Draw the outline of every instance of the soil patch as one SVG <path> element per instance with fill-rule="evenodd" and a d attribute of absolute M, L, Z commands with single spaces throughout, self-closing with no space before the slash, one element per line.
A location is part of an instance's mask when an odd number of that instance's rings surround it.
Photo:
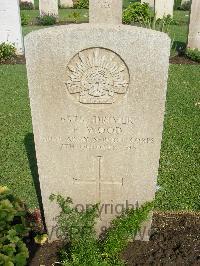
<path fill-rule="evenodd" d="M 144 265 L 200 265 L 200 214 L 180 213 L 181 214 L 163 213 L 156 213 L 153 218 L 153 225 L 151 237 L 149 242 L 134 241 L 134 242 L 129 244 L 129 245 L 124 252 L 123 258 L 127 260 L 129 266 Z"/>
<path fill-rule="evenodd" d="M 178 55 L 170 58 L 170 63 L 173 64 L 180 64 L 178 65 L 184 64 L 195 65 L 199 65 L 200 63 L 192 60 L 185 56 L 180 56 Z"/>
<path fill-rule="evenodd" d="M 9 60 L 3 61 L 5 62 L 0 62 L 0 65 L 3 64 L 9 65 L 12 64 L 10 65 L 14 64 L 12 65 L 17 64 L 26 64 L 25 56 L 23 55 L 19 55 Z"/>
<path fill-rule="evenodd" d="M 35 266 L 45 265 L 46 266 L 51 266 L 55 264 L 55 262 L 58 262 L 58 252 L 62 246 L 62 243 L 57 241 L 56 241 L 52 243 L 48 243 L 42 246 L 40 246 L 31 241 L 28 245 L 30 257 L 28 263 L 28 265 Z"/>
<path fill-rule="evenodd" d="M 200 213 L 162 213 L 154 213 L 151 237 L 149 242 L 134 241 L 130 243 L 121 256 L 127 261 L 127 266 L 146 265 L 200 265 Z M 61 246 L 61 242 L 53 242 L 55 243 L 45 245 L 40 247 L 29 242 L 30 258 L 28 265 L 33 266 L 43 265 L 50 266 L 58 260 L 57 253 Z"/>

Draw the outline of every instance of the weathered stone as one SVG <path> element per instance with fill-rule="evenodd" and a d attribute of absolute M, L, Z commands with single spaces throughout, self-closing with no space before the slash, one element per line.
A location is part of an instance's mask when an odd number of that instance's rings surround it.
<path fill-rule="evenodd" d="M 192 49 L 194 49 L 196 48 L 200 50 L 200 1 L 198 0 L 193 0 L 192 2 L 190 18 L 189 34 L 188 37 L 188 47 Z"/>
<path fill-rule="evenodd" d="M 60 0 L 60 6 L 63 7 L 73 7 L 73 0 Z"/>
<path fill-rule="evenodd" d="M 100 202 L 100 208 L 101 218 L 98 222 L 97 227 L 98 232 L 109 226 L 109 222 L 124 209 L 132 206 L 136 207 L 147 201 L 151 201 L 155 194 L 160 151 L 167 84 L 168 65 L 170 49 L 170 38 L 165 34 L 160 32 L 133 26 L 97 24 L 83 24 L 62 26 L 46 29 L 31 33 L 25 39 L 27 67 L 34 135 L 42 195 L 46 221 L 49 234 L 51 235 L 55 224 L 54 218 L 59 212 L 57 205 L 49 201 L 50 193 L 59 193 L 65 196 L 70 196 L 79 210 L 85 209 L 87 204 Z M 147 230 L 143 236 L 143 240 L 149 239 Z M 151 221 L 146 225 L 150 226 Z"/>
<path fill-rule="evenodd" d="M 16 48 L 18 54 L 23 54 L 24 50 L 23 45 L 22 33 L 21 28 L 21 22 L 20 15 L 19 4 L 18 0 L 9 1 L 7 0 L 5 1 L 1 1 L 0 6 L 0 43 L 5 42 L 14 44 Z"/>
<path fill-rule="evenodd" d="M 122 22 L 122 4 L 121 0 L 100 0 L 102 1 L 96 0 L 90 0 L 89 5 L 90 3 L 89 14 L 89 19 L 90 23 L 94 23 L 99 24 L 97 23 L 112 24 L 121 24 Z"/>
<path fill-rule="evenodd" d="M 155 0 L 155 12 L 157 20 L 159 18 L 163 18 L 163 17 L 168 15 L 173 16 L 173 10 L 174 4 L 174 0 Z"/>
<path fill-rule="evenodd" d="M 46 14 L 51 15 L 58 16 L 58 0 L 39 0 L 39 8 L 41 17 L 43 15 L 48 15 Z"/>

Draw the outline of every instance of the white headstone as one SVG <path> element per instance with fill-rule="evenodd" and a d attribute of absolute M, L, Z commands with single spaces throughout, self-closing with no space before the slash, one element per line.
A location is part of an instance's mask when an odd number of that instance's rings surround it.
<path fill-rule="evenodd" d="M 51 15 L 58 16 L 58 0 L 39 0 L 39 8 L 41 17 L 43 15 Z"/>
<path fill-rule="evenodd" d="M 24 50 L 23 45 L 22 33 L 21 26 L 20 12 L 19 8 L 19 4 L 18 0 L 0 0 L 0 43 L 5 42 L 13 44 L 16 48 L 18 54 L 23 54 Z"/>
<path fill-rule="evenodd" d="M 145 3 L 150 4 L 148 5 L 152 8 L 154 8 L 154 4 L 155 0 L 141 0 L 141 3 Z"/>
<path fill-rule="evenodd" d="M 191 1 L 192 0 L 182 0 L 181 3 L 182 6 L 183 4 Z"/>
<path fill-rule="evenodd" d="M 188 39 L 188 47 L 192 49 L 194 49 L 196 48 L 200 50 L 200 0 L 193 0 L 192 2 L 190 18 L 189 32 Z"/>
<path fill-rule="evenodd" d="M 173 10 L 174 4 L 174 0 L 155 0 L 155 12 L 157 20 L 159 18 L 163 18 L 163 17 L 168 15 L 173 16 Z"/>
<path fill-rule="evenodd" d="M 60 6 L 63 7 L 73 7 L 73 0 L 60 0 Z"/>
<path fill-rule="evenodd" d="M 114 24 L 121 24 L 122 22 L 122 5 L 121 0 L 100 0 L 102 1 L 96 0 L 90 0 L 89 5 L 90 6 L 89 11 L 89 19 L 90 23 L 94 23 L 99 24 L 97 23 Z"/>
<path fill-rule="evenodd" d="M 27 67 L 34 135 L 40 180 L 46 224 L 50 235 L 55 225 L 54 217 L 60 212 L 57 205 L 49 201 L 50 193 L 57 193 L 71 197 L 75 205 L 84 210 L 87 204 L 100 202 L 101 220 L 98 220 L 97 231 L 101 231 L 102 226 L 108 227 L 111 220 L 130 204 L 136 206 L 148 201 L 152 201 L 155 194 L 159 162 L 166 94 L 170 48 L 170 39 L 166 34 L 139 27 L 127 26 L 118 23 L 120 19 L 118 15 L 112 19 L 112 14 L 119 13 L 116 6 L 112 6 L 113 2 L 108 0 L 103 2 L 105 13 L 99 4 L 95 14 L 99 11 L 102 15 L 100 22 L 109 20 L 110 24 L 97 24 L 92 17 L 93 24 L 70 25 L 50 28 L 31 33 L 25 39 Z M 149 238 L 146 231 L 143 240 Z"/>

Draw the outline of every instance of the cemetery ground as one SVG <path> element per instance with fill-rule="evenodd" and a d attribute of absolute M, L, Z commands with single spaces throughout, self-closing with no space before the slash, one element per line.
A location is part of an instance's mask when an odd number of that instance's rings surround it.
<path fill-rule="evenodd" d="M 159 172 L 158 187 L 155 202 L 155 212 L 151 239 L 149 243 L 143 243 L 138 241 L 132 242 L 124 252 L 123 257 L 128 260 L 129 265 L 133 265 L 169 263 L 188 265 L 197 265 L 200 261 L 200 243 L 198 235 L 200 231 L 200 218 L 198 212 L 200 208 L 200 190 L 198 166 L 199 162 L 199 117 L 200 101 L 199 97 L 200 79 L 200 65 L 195 65 L 191 64 L 170 64 L 165 119 Z M 21 64 L 7 65 L 0 65 L 0 79 L 1 89 L 0 93 L 1 121 L 1 130 L 0 134 L 2 155 L 0 165 L 1 183 L 8 186 L 17 195 L 27 203 L 30 209 L 38 208 L 40 202 L 37 170 L 28 95 L 28 88 L 25 65 Z M 175 19 L 180 23 L 170 26 L 170 35 L 174 42 L 171 54 L 176 55 L 176 48 L 186 43 L 188 12 L 180 11 L 175 11 Z M 56 251 L 61 243 L 55 243 L 52 245 L 48 244 L 40 248 L 36 245 L 30 246 L 31 254 L 30 265 L 37 265 L 41 264 L 50 265 L 56 260 Z M 38 14 L 38 10 L 22 11 L 29 15 L 30 25 L 23 27 L 24 34 L 44 27 L 31 25 L 33 20 Z M 63 9 L 60 13 L 61 21 L 70 22 L 72 10 L 67 11 Z M 80 22 L 88 21 L 87 10 L 81 10 Z"/>

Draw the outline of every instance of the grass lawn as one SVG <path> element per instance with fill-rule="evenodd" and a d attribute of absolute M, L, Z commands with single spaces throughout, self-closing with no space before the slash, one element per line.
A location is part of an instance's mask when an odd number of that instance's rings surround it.
<path fill-rule="evenodd" d="M 126 8 L 130 3 L 138 1 L 136 0 L 123 0 L 123 6 Z M 34 4 L 36 9 L 40 8 L 39 7 L 39 0 L 34 0 Z"/>
<path fill-rule="evenodd" d="M 156 208 L 162 210 L 200 210 L 200 197 L 199 193 L 200 189 L 200 173 L 198 172 L 199 146 L 199 112 L 200 106 L 199 99 L 200 77 L 200 66 L 184 65 L 171 65 L 170 69 L 167 100 L 164 134 L 162 146 L 159 174 L 159 184 L 161 188 L 157 194 L 156 199 Z M 0 141 L 1 141 L 0 176 L 1 183 L 10 187 L 14 192 L 28 203 L 31 208 L 38 206 L 37 198 L 34 183 L 36 183 L 37 170 L 35 164 L 33 139 L 28 94 L 28 88 L 26 74 L 26 70 L 24 65 L 0 65 L 0 106 L 1 110 L 0 121 L 1 126 Z"/>
<path fill-rule="evenodd" d="M 159 178 L 158 182 L 161 187 L 156 197 L 156 208 L 164 210 L 200 210 L 200 171 L 199 173 L 200 156 L 199 152 L 200 148 L 199 135 L 200 121 L 199 117 L 200 111 L 200 95 L 199 91 L 200 85 L 200 66 L 182 65 L 171 65 L 169 74 L 169 78 L 167 99 L 165 120 L 159 172 Z"/>
<path fill-rule="evenodd" d="M 74 9 L 59 9 L 59 21 L 64 22 L 73 22 L 73 19 L 72 14 L 75 12 L 80 14 L 79 22 L 88 22 L 88 10 L 86 9 L 78 9 L 80 10 Z M 21 10 L 21 14 L 24 14 L 28 19 L 29 24 L 34 24 L 36 23 L 36 19 L 39 15 L 39 10 Z"/>
<path fill-rule="evenodd" d="M 173 24 L 169 26 L 169 34 L 173 42 L 172 51 L 171 50 L 171 55 L 175 55 L 177 54 L 177 50 L 180 46 L 184 46 L 186 44 L 187 40 L 188 28 L 189 12 L 185 11 L 174 11 L 174 20 L 179 23 L 177 24 L 179 25 L 173 25 Z M 75 12 L 81 13 L 80 14 L 79 22 L 88 22 L 88 10 L 84 9 L 79 10 L 75 9 L 59 9 L 59 20 L 63 22 L 67 22 L 71 23 L 73 22 L 73 18 L 72 14 Z M 36 17 L 39 16 L 39 10 L 22 10 L 21 13 L 26 15 L 29 19 L 29 24 L 34 24 L 36 20 Z M 29 25 L 23 27 L 23 34 L 25 35 L 32 31 L 40 29 L 46 27 L 44 26 Z M 129 3 L 128 2 L 127 0 L 125 4 Z"/>
<path fill-rule="evenodd" d="M 1 108 L 0 119 L 1 128 L 0 135 L 0 145 L 1 149 L 0 166 L 0 183 L 8 186 L 14 190 L 14 192 L 27 202 L 32 207 L 38 204 L 28 159 L 25 143 L 25 139 L 28 134 L 32 132 L 32 128 L 30 116 L 30 112 L 28 96 L 27 83 L 26 70 L 24 65 L 4 65 L 0 67 L 0 110 Z"/>

